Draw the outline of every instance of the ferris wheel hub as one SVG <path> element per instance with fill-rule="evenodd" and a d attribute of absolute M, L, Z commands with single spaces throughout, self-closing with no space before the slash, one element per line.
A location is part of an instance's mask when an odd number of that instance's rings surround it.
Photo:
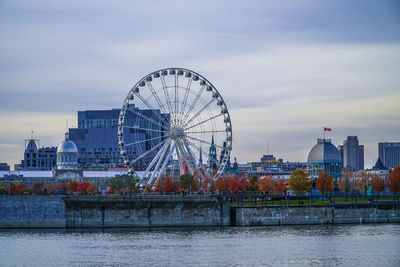
<path fill-rule="evenodd" d="M 180 137 L 184 137 L 185 136 L 185 132 L 183 128 L 179 126 L 175 126 L 171 128 L 169 132 L 169 136 L 173 139 L 176 139 Z"/>

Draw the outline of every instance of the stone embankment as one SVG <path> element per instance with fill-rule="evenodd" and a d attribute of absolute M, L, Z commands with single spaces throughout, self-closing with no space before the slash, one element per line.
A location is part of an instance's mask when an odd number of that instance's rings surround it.
<path fill-rule="evenodd" d="M 344 206 L 329 207 L 325 206 L 303 207 L 280 207 L 276 206 L 260 207 L 231 207 L 230 202 L 221 197 L 211 196 L 184 196 L 136 195 L 131 197 L 111 196 L 69 196 L 65 197 L 49 196 L 2 196 L 0 198 L 0 228 L 74 228 L 97 227 L 198 227 L 215 226 L 247 226 L 270 225 L 318 224 L 359 223 L 400 222 L 400 209 L 389 204 L 376 207 L 370 205 Z"/>

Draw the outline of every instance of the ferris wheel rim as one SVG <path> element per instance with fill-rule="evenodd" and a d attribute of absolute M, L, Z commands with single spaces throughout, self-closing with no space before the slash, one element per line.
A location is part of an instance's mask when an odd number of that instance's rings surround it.
<path fill-rule="evenodd" d="M 221 158 L 224 157 L 216 173 L 212 178 L 214 179 L 221 175 L 226 166 L 232 147 L 233 134 L 232 133 L 232 125 L 228 108 L 222 96 L 216 87 L 206 78 L 202 75 L 196 72 L 186 68 L 174 67 L 170 67 L 157 70 L 149 73 L 141 78 L 129 91 L 123 102 L 118 123 L 118 139 L 120 151 L 120 155 L 123 159 L 124 165 L 128 167 L 130 173 L 136 176 L 142 180 L 143 178 L 132 168 L 133 164 L 141 158 L 145 157 L 146 153 L 151 151 L 157 147 L 153 147 L 150 151 L 146 151 L 139 156 L 134 160 L 130 163 L 128 157 L 123 153 L 126 153 L 125 148 L 128 144 L 125 145 L 123 140 L 124 134 L 124 128 L 129 127 L 125 125 L 125 117 L 128 109 L 130 98 L 134 94 L 134 90 L 135 90 L 143 85 L 143 82 L 150 88 L 149 84 L 151 83 L 152 79 L 148 77 L 152 77 L 155 75 L 160 75 L 159 77 L 166 75 L 171 75 L 169 71 L 182 72 L 184 73 L 182 74 L 189 73 L 192 75 L 196 75 L 198 80 L 199 80 L 204 84 L 203 86 L 211 87 L 211 92 L 217 93 L 217 97 L 214 98 L 222 101 L 221 109 L 221 114 L 215 115 L 213 119 L 223 115 L 224 119 L 225 130 L 217 130 L 219 131 L 212 130 L 208 131 L 211 133 L 220 132 L 226 132 L 226 146 L 214 145 L 221 149 Z M 191 117 L 187 118 L 191 111 L 190 109 L 189 111 L 183 119 L 183 124 L 181 127 L 185 130 L 195 128 L 199 125 L 190 125 L 193 119 Z M 207 144 L 212 144 L 207 141 L 203 140 L 199 141 L 197 138 L 186 135 L 182 138 L 187 147 L 190 144 L 194 145 L 194 141 L 203 142 Z M 165 115 L 167 108 L 162 105 L 170 105 L 172 101 L 167 102 L 162 104 L 156 107 L 161 113 L 162 108 Z M 160 143 L 161 148 L 158 153 L 165 147 L 167 143 L 167 139 Z M 178 102 L 175 95 L 175 120 L 177 115 L 177 106 L 176 106 Z M 188 92 L 194 92 L 189 85 L 185 90 Z M 166 92 L 165 91 L 168 87 L 163 85 L 164 86 L 158 90 Z M 193 79 L 189 75 L 188 80 L 188 84 L 192 82 Z M 156 97 L 155 93 L 152 91 L 148 98 L 152 97 L 150 96 Z M 163 132 L 168 132 L 169 130 L 167 128 L 163 128 Z M 171 140 L 171 136 L 167 136 L 168 140 Z M 173 111 L 171 107 L 169 107 L 169 111 Z M 160 127 L 165 127 L 159 123 L 158 123 Z M 139 99 L 144 103 L 146 104 L 143 99 Z M 183 107 L 186 108 L 186 103 L 184 103 Z M 163 116 L 158 115 L 160 119 Z M 145 129 L 148 130 L 153 131 L 153 129 Z M 205 109 L 210 107 L 204 106 Z M 151 105 L 147 105 L 150 109 Z M 194 118 L 199 114 L 195 114 L 197 115 L 192 117 Z M 179 86 L 175 85 L 176 89 Z M 206 134 L 206 131 L 201 132 Z M 192 132 L 187 132 L 188 135 Z M 156 157 L 156 155 L 153 159 L 153 162 Z M 176 145 L 177 141 L 173 143 Z M 200 147 L 200 154 L 201 152 L 201 145 Z M 173 126 L 176 127 L 177 123 Z M 173 75 L 177 75 L 175 72 Z M 223 109 L 225 113 L 222 113 Z M 139 94 L 140 91 L 136 92 Z M 192 160 L 195 162 L 197 160 Z M 201 94 L 202 92 L 197 94 Z M 198 149 L 197 147 L 194 148 Z M 175 80 L 176 83 L 176 77 Z"/>

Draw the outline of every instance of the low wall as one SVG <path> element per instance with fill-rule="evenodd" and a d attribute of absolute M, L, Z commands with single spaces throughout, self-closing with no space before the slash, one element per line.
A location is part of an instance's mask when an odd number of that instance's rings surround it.
<path fill-rule="evenodd" d="M 192 227 L 199 226 L 226 226 L 230 224 L 230 205 L 228 201 L 224 201 L 220 198 L 209 196 L 156 196 L 150 195 L 129 197 L 105 196 L 56 197 L 52 196 L 10 196 L 0 195 L 0 228 L 40 228 L 63 227 L 71 228 L 86 227 L 183 227 L 188 226 Z"/>
<path fill-rule="evenodd" d="M 316 224 L 365 223 L 392 222 L 400 222 L 400 209 L 381 209 L 368 207 L 348 208 L 318 207 L 247 207 L 243 208 L 235 207 L 231 207 L 231 225 L 241 226 L 264 225 L 282 225 L 305 224 Z"/>
<path fill-rule="evenodd" d="M 62 198 L 58 197 L 48 196 L 0 196 L 0 228 L 43 228 L 64 227 L 66 226 L 65 213 L 65 203 Z"/>
<path fill-rule="evenodd" d="M 102 196 L 96 197 L 66 197 L 66 226 L 71 228 L 78 227 L 154 227 L 217 226 L 230 225 L 230 205 L 228 201 L 223 201 L 219 198 L 207 196 L 160 196 L 144 195 L 146 196 L 122 197 L 106 197 Z"/>

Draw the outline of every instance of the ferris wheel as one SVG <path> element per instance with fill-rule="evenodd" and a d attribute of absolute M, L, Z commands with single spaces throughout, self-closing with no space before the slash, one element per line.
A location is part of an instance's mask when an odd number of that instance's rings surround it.
<path fill-rule="evenodd" d="M 187 173 L 194 175 L 200 175 L 204 178 L 216 179 L 222 174 L 229 160 L 232 144 L 232 132 L 231 119 L 226 104 L 218 90 L 204 77 L 193 71 L 181 68 L 167 68 L 150 73 L 138 81 L 128 93 L 121 108 L 118 125 L 118 143 L 123 163 L 129 169 L 129 173 L 139 178 L 142 186 L 154 184 L 161 175 L 166 174 L 174 177 Z"/>

